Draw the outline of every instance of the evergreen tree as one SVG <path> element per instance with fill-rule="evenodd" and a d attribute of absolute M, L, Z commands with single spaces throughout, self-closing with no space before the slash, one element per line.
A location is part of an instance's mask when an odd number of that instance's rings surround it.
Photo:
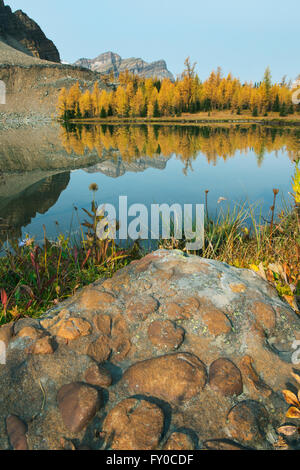
<path fill-rule="evenodd" d="M 108 117 L 113 116 L 113 109 L 111 105 L 111 103 L 108 108 L 107 115 Z"/>
<path fill-rule="evenodd" d="M 283 117 L 287 116 L 287 109 L 286 104 L 284 101 L 281 106 L 280 112 L 280 116 Z"/>
<path fill-rule="evenodd" d="M 157 99 L 154 103 L 153 117 L 160 117 L 160 114 L 159 107 Z"/>
<path fill-rule="evenodd" d="M 100 117 L 101 119 L 105 119 L 107 116 L 107 114 L 104 107 L 101 108 Z"/>
<path fill-rule="evenodd" d="M 280 112 L 280 103 L 279 96 L 277 93 L 276 96 L 273 106 L 273 111 L 276 112 Z"/>

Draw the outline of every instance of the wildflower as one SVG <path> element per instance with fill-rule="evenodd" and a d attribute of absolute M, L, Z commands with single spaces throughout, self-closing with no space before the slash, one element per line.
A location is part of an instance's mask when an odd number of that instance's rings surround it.
<path fill-rule="evenodd" d="M 90 183 L 89 190 L 93 192 L 99 191 L 98 190 L 99 188 L 97 184 L 96 183 L 92 183 L 91 185 Z"/>
<path fill-rule="evenodd" d="M 18 306 L 14 306 L 13 309 L 12 309 L 8 312 L 12 317 L 13 318 L 17 318 L 15 317 L 19 316 L 20 313 L 18 309 Z"/>
<path fill-rule="evenodd" d="M 32 245 L 34 242 L 34 237 L 27 239 L 26 242 L 25 246 L 27 246 L 27 247 Z"/>
<path fill-rule="evenodd" d="M 24 246 L 28 247 L 31 246 L 34 242 L 34 237 L 30 238 L 26 237 L 25 239 L 20 242 L 19 243 L 19 247 L 26 247 Z"/>
<path fill-rule="evenodd" d="M 6 291 L 2 288 L 0 292 L 1 294 L 1 302 L 3 306 L 4 314 L 4 316 L 6 316 L 6 312 L 8 303 L 8 297 Z"/>
<path fill-rule="evenodd" d="M 219 204 L 223 201 L 226 201 L 226 198 L 222 197 L 220 197 L 217 202 L 217 204 Z"/>

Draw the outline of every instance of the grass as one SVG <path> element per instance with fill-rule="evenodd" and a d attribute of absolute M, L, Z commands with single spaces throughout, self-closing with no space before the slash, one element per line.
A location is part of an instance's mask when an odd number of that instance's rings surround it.
<path fill-rule="evenodd" d="M 200 252 L 194 253 L 203 257 L 220 261 L 239 268 L 251 268 L 274 285 L 280 296 L 286 300 L 295 311 L 299 311 L 300 287 L 300 228 L 299 219 L 300 213 L 299 206 L 285 206 L 275 220 L 275 204 L 278 190 L 274 190 L 274 203 L 270 210 L 270 220 L 264 220 L 261 214 L 257 217 L 257 206 L 235 206 L 233 210 L 225 209 L 219 209 L 214 218 L 211 218 L 206 210 L 204 229 L 204 248 Z M 185 245 L 185 240 L 179 240 L 173 239 L 160 241 L 161 248 L 186 250 Z"/>
<path fill-rule="evenodd" d="M 47 239 L 44 226 L 44 242 L 40 247 L 33 238 L 27 238 L 21 242 L 17 241 L 10 241 L 4 252 L 4 256 L 0 258 L 0 325 L 24 316 L 37 317 L 58 303 L 73 295 L 79 289 L 101 278 L 111 277 L 117 270 L 125 266 L 136 257 L 135 245 L 128 251 L 120 250 L 112 240 L 98 240 L 96 233 L 96 225 L 102 217 L 97 215 L 97 207 L 93 199 L 90 212 L 85 211 L 89 218 L 82 225 L 79 221 L 82 239 L 78 242 L 71 242 L 70 237 L 60 235 L 56 241 L 52 242 Z M 90 189 L 95 192 L 95 187 Z"/>

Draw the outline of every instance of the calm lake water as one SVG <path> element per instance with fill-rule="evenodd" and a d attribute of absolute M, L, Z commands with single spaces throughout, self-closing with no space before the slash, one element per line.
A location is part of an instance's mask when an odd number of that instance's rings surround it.
<path fill-rule="evenodd" d="M 278 209 L 282 206 L 282 198 L 290 205 L 291 178 L 294 171 L 294 161 L 300 154 L 300 131 L 292 128 L 272 128 L 255 125 L 219 126 L 74 126 L 67 129 L 54 125 L 35 129 L 25 128 L 0 132 L 0 240 L 5 240 L 7 236 L 20 238 L 28 234 L 39 240 L 43 237 L 42 224 L 46 226 L 48 238 L 54 238 L 61 232 L 77 234 L 78 230 L 77 214 L 84 221 L 83 208 L 89 209 L 93 195 L 89 189 L 90 183 L 97 183 L 99 190 L 95 196 L 98 203 L 112 203 L 118 208 L 119 195 L 128 196 L 128 204 L 141 203 L 149 207 L 154 203 L 194 203 L 205 203 L 205 190 L 209 190 L 208 199 L 209 212 L 212 217 L 219 209 L 246 201 L 257 204 L 257 213 L 261 210 L 264 217 L 268 216 L 273 197 L 272 188 L 280 189 Z M 227 199 L 218 204 L 219 197 Z"/>

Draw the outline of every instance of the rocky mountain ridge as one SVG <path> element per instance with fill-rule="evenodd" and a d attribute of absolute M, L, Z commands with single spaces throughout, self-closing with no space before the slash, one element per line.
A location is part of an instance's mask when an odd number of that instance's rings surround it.
<path fill-rule="evenodd" d="M 10 46 L 26 54 L 37 58 L 59 63 L 60 61 L 60 56 L 56 47 L 52 41 L 48 39 L 39 26 L 35 21 L 28 17 L 29 16 L 20 9 L 13 13 L 10 7 L 5 5 L 3 0 L 0 0 L 0 40 Z"/>
<path fill-rule="evenodd" d="M 147 78 L 151 77 L 160 79 L 167 78 L 174 80 L 173 74 L 168 70 L 166 62 L 163 60 L 156 61 L 151 63 L 146 62 L 140 58 L 132 58 L 124 59 L 118 54 L 111 52 L 106 52 L 93 59 L 81 58 L 72 65 L 84 67 L 103 74 L 108 74 L 113 72 L 116 77 L 121 73 L 127 70 L 131 73 Z"/>

